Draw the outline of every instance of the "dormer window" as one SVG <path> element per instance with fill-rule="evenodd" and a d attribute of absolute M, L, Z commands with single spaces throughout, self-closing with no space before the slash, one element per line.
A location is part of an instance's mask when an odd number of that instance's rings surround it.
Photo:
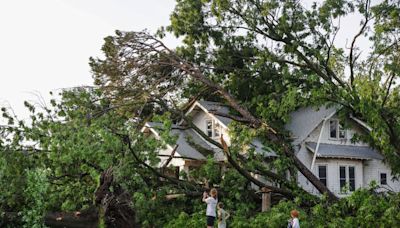
<path fill-rule="evenodd" d="M 221 125 L 217 122 L 214 120 L 208 119 L 210 120 L 206 120 L 206 132 L 207 136 L 212 138 L 216 138 L 220 137 L 221 133 Z"/>
<path fill-rule="evenodd" d="M 220 131 L 221 127 L 219 123 L 215 122 L 214 123 L 214 137 L 220 137 Z"/>
<path fill-rule="evenodd" d="M 206 120 L 206 132 L 208 137 L 213 137 L 213 129 L 212 124 L 213 126 L 212 122 L 214 121 L 210 120 Z"/>
<path fill-rule="evenodd" d="M 345 139 L 346 137 L 346 130 L 340 125 L 339 120 L 330 120 L 330 138 L 335 139 Z"/>

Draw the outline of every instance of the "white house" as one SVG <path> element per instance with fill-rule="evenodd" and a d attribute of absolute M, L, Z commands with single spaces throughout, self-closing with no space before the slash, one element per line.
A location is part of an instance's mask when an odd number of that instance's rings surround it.
<path fill-rule="evenodd" d="M 291 121 L 286 125 L 286 129 L 291 133 L 296 154 L 304 164 L 309 167 L 337 196 L 345 196 L 358 188 L 368 186 L 373 180 L 384 189 L 389 189 L 395 191 L 400 191 L 400 182 L 392 179 L 390 168 L 384 164 L 382 154 L 362 143 L 352 143 L 351 138 L 356 133 L 363 134 L 368 127 L 361 121 L 355 118 L 349 118 L 348 122 L 349 128 L 344 129 L 336 115 L 337 109 L 321 107 L 317 110 L 309 107 L 300 109 L 291 114 Z M 160 167 L 171 165 L 177 167 L 181 170 L 186 171 L 197 167 L 206 159 L 207 153 L 212 152 L 215 160 L 220 161 L 226 160 L 220 149 L 210 143 L 192 129 L 187 127 L 183 120 L 178 124 L 173 126 L 171 133 L 178 136 L 177 145 L 169 145 L 159 152 L 161 161 Z M 203 101 L 196 101 L 185 114 L 191 119 L 193 124 L 211 138 L 219 141 L 221 134 L 229 145 L 228 125 L 234 120 L 216 114 L 216 113 L 229 114 L 229 107 L 217 102 Z M 141 130 L 159 139 L 160 124 L 149 122 Z M 312 193 L 318 194 L 318 192 L 301 173 L 298 173 L 298 182 L 303 188 Z M 272 157 L 276 156 L 274 152 L 266 151 L 260 141 L 254 140 L 250 146 L 259 152 Z"/>
<path fill-rule="evenodd" d="M 291 121 L 286 125 L 286 129 L 289 130 L 293 138 L 293 145 L 297 152 L 297 155 L 304 164 L 329 187 L 329 189 L 339 196 L 344 196 L 361 187 L 368 187 L 373 180 L 382 187 L 382 190 L 386 189 L 398 192 L 400 191 L 400 182 L 392 179 L 390 168 L 384 164 L 382 155 L 377 151 L 371 148 L 366 144 L 359 142 L 353 143 L 351 140 L 354 134 L 365 134 L 369 127 L 361 121 L 352 117 L 346 121 L 348 127 L 344 130 L 337 115 L 337 108 L 333 107 L 329 108 L 322 107 L 317 110 L 308 106 L 307 108 L 302 108 L 291 114 Z M 318 192 L 306 179 L 303 175 L 299 173 L 298 178 L 299 184 L 308 191 L 314 193 Z"/>

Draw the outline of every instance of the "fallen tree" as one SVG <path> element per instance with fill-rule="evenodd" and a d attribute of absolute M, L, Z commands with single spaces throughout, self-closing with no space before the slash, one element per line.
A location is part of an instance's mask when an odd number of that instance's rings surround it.
<path fill-rule="evenodd" d="M 263 121 L 250 113 L 246 108 L 239 104 L 239 101 L 230 94 L 221 86 L 207 78 L 198 68 L 184 60 L 171 50 L 166 47 L 161 41 L 146 33 L 142 32 L 134 33 L 119 33 L 119 36 L 112 42 L 105 45 L 116 45 L 120 50 L 115 53 L 119 58 L 124 59 L 122 62 L 127 62 L 132 69 L 124 69 L 136 74 L 127 76 L 110 75 L 103 71 L 97 72 L 97 76 L 105 83 L 101 88 L 107 93 L 115 93 L 114 88 L 107 85 L 109 80 L 114 80 L 121 84 L 124 84 L 132 90 L 130 93 L 141 94 L 142 97 L 150 96 L 149 101 L 158 101 L 158 105 L 163 102 L 162 97 L 169 92 L 174 89 L 175 85 L 186 78 L 190 77 L 203 84 L 209 89 L 216 91 L 223 97 L 234 110 L 241 114 L 241 118 L 245 119 L 250 127 L 255 128 L 263 128 L 266 139 L 273 144 L 278 145 L 287 158 L 288 157 L 296 167 L 321 193 L 326 193 L 332 201 L 337 200 L 337 198 L 305 165 L 295 156 L 289 140 L 287 140 L 283 134 L 279 133 Z M 102 61 L 98 60 L 97 64 L 91 63 L 94 69 L 102 69 L 110 67 L 106 64 L 120 64 L 117 62 Z M 231 158 L 229 162 L 250 180 L 257 185 L 262 185 L 259 181 L 246 174 L 243 169 L 238 169 L 237 163 Z M 269 188 L 277 191 L 284 192 L 270 185 Z M 138 78 L 143 78 L 146 82 L 144 86 L 142 81 Z M 164 72 L 166 67 L 171 72 Z M 146 99 L 143 104 L 141 105 L 146 105 Z M 150 91 L 145 93 L 144 89 Z M 162 88 L 157 88 L 162 84 Z M 202 136 L 208 138 L 203 133 Z M 140 101 L 136 105 L 140 105 Z M 174 111 L 179 113 L 179 110 Z M 190 126 L 195 129 L 193 125 Z"/>

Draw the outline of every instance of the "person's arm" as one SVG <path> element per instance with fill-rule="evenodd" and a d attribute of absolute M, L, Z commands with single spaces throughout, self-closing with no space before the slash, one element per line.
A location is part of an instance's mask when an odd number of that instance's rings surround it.
<path fill-rule="evenodd" d="M 230 213 L 227 211 L 225 211 L 226 216 L 225 219 L 226 220 L 230 217 Z"/>
<path fill-rule="evenodd" d="M 218 222 L 221 222 L 222 221 L 222 217 L 220 216 L 222 216 L 221 211 L 218 210 L 217 214 L 218 212 Z"/>
<path fill-rule="evenodd" d="M 202 201 L 205 202 L 207 201 L 205 200 L 209 197 L 208 196 L 207 192 L 204 192 L 203 195 Z"/>

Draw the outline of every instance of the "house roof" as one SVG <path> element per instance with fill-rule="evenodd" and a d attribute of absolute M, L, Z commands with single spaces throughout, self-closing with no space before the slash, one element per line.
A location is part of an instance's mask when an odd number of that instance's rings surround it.
<path fill-rule="evenodd" d="M 256 138 L 251 142 L 251 146 L 254 147 L 255 151 L 268 157 L 276 157 L 277 155 L 275 151 L 274 151 L 270 148 L 265 147 L 262 142 L 258 139 Z"/>
<path fill-rule="evenodd" d="M 207 112 L 211 114 L 217 119 L 221 122 L 227 127 L 232 121 L 232 119 L 214 114 L 212 113 L 214 112 L 218 112 L 224 114 L 229 114 L 229 107 L 223 104 L 218 102 L 206 101 L 198 101 L 197 103 L 201 105 Z"/>
<path fill-rule="evenodd" d="M 360 159 L 364 159 L 366 160 L 371 159 L 375 159 L 382 160 L 383 156 L 375 150 L 367 146 L 344 145 L 330 144 L 320 143 L 318 151 L 317 157 L 324 158 L 339 158 Z M 306 142 L 306 145 L 309 150 L 314 153 L 317 145 L 317 143 L 313 142 Z"/>
<path fill-rule="evenodd" d="M 214 148 L 209 145 L 205 140 L 192 129 L 188 128 L 183 128 L 174 124 L 169 134 L 178 136 L 176 143 L 178 146 L 176 152 L 180 154 L 183 157 L 189 158 L 197 160 L 203 160 L 207 158 L 194 147 L 197 145 L 209 151 L 213 151 L 217 153 L 222 153 L 218 148 Z M 161 123 L 153 122 L 148 122 L 147 125 L 156 131 L 158 131 L 164 127 Z"/>
<path fill-rule="evenodd" d="M 324 119 L 330 116 L 335 113 L 336 113 L 337 107 L 332 107 L 328 108 L 323 106 L 317 109 L 310 107 L 301 108 L 290 114 L 290 121 L 285 126 L 286 130 L 290 131 L 294 144 L 298 144 L 304 141 L 310 134 Z"/>

